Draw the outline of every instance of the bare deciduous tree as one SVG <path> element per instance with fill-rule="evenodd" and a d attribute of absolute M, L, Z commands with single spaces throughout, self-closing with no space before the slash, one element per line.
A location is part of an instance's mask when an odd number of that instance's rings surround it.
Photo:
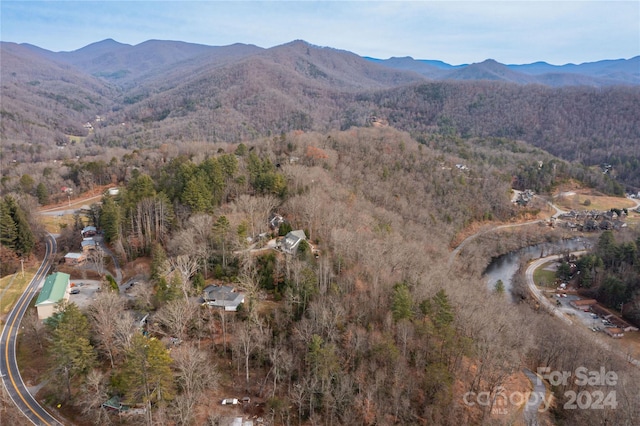
<path fill-rule="evenodd" d="M 187 300 L 192 290 L 191 285 L 191 279 L 198 270 L 199 264 L 199 260 L 197 254 L 183 254 L 167 259 L 168 272 L 167 275 L 175 270 L 180 275 L 181 283 L 181 289 L 186 300 Z"/>
<path fill-rule="evenodd" d="M 25 340 L 35 344 L 38 351 L 43 351 L 46 334 L 46 329 L 43 321 L 38 318 L 37 311 L 34 309 L 29 309 L 23 319 L 22 324 L 24 328 Z"/>
<path fill-rule="evenodd" d="M 164 332 L 181 340 L 185 340 L 187 336 L 188 330 L 195 317 L 197 307 L 187 299 L 171 300 L 158 310 L 154 317 L 156 322 L 162 327 L 158 332 Z"/>
<path fill-rule="evenodd" d="M 217 387 L 219 376 L 216 365 L 209 359 L 206 353 L 189 344 L 185 343 L 171 351 L 171 356 L 174 360 L 174 367 L 177 371 L 176 376 L 181 392 L 174 402 L 175 416 L 179 424 L 187 425 L 193 422 L 195 412 L 195 408 L 197 404 L 204 396 L 204 392 L 208 389 L 213 389 Z"/>
<path fill-rule="evenodd" d="M 236 328 L 236 339 L 235 348 L 243 357 L 245 372 L 246 386 L 249 387 L 250 375 L 250 370 L 249 361 L 251 356 L 255 351 L 263 346 L 269 334 L 269 329 L 262 326 L 262 324 L 257 324 L 250 321 L 245 321 Z"/>
<path fill-rule="evenodd" d="M 96 245 L 95 249 L 89 251 L 88 255 L 88 259 L 94 266 L 96 270 L 101 276 L 104 275 L 105 270 L 104 269 L 105 260 L 104 259 L 104 251 L 101 247 Z"/>
<path fill-rule="evenodd" d="M 258 196 L 250 196 L 246 194 L 243 194 L 235 201 L 239 209 L 245 216 L 251 227 L 251 237 L 255 238 L 256 237 L 267 228 L 269 215 L 278 204 L 278 199 L 272 195 Z"/>
<path fill-rule="evenodd" d="M 97 343 L 98 349 L 107 356 L 113 369 L 116 360 L 124 351 L 129 341 L 124 335 L 131 334 L 135 331 L 133 318 L 130 312 L 126 311 L 124 301 L 119 294 L 109 291 L 105 291 L 89 306 L 88 313 Z"/>
<path fill-rule="evenodd" d="M 75 402 L 75 405 L 79 406 L 83 415 L 91 417 L 95 425 L 108 425 L 112 424 L 110 414 L 101 406 L 109 398 L 108 393 L 108 381 L 103 372 L 95 369 L 89 372 L 84 383 L 82 384 L 81 389 Z"/>

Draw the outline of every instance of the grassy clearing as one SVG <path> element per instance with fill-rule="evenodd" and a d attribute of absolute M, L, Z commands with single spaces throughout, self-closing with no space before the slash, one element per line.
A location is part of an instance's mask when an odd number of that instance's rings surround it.
<path fill-rule="evenodd" d="M 614 208 L 622 209 L 623 208 L 631 208 L 635 206 L 634 202 L 628 199 L 620 197 L 605 196 L 592 192 L 583 190 L 581 191 L 572 191 L 565 195 L 561 194 L 554 199 L 554 203 L 564 210 L 596 210 L 605 211 Z M 589 205 L 585 205 L 585 201 L 589 200 Z"/>
<path fill-rule="evenodd" d="M 85 141 L 86 137 L 81 136 L 67 135 L 66 135 L 70 143 L 82 143 Z"/>
<path fill-rule="evenodd" d="M 45 227 L 48 232 L 54 233 L 60 233 L 62 227 L 67 226 L 73 226 L 74 222 L 74 218 L 73 215 L 54 216 L 44 215 L 40 215 L 40 221 Z"/>
<path fill-rule="evenodd" d="M 629 215 L 627 217 L 626 222 L 630 224 L 639 224 L 640 222 L 640 213 L 632 212 L 634 211 L 629 211 Z"/>
<path fill-rule="evenodd" d="M 533 275 L 534 281 L 538 286 L 550 287 L 555 288 L 556 272 L 544 269 L 555 262 L 549 262 L 544 264 L 539 268 L 535 270 Z"/>
<path fill-rule="evenodd" d="M 22 293 L 35 274 L 26 270 L 24 276 L 19 272 L 15 274 L 3 277 L 0 281 L 0 315 L 3 316 L 8 313 Z"/>

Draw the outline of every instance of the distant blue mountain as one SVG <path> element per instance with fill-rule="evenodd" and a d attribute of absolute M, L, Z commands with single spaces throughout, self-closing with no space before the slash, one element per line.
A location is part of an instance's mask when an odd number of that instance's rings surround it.
<path fill-rule="evenodd" d="M 516 64 L 506 65 L 493 60 L 487 60 L 480 63 L 457 65 L 452 65 L 436 60 L 417 60 L 410 57 L 382 59 L 364 57 L 366 59 L 391 68 L 420 73 L 428 78 L 436 80 L 492 80 L 507 81 L 522 84 L 542 84 L 555 87 L 576 85 L 583 86 L 640 85 L 640 55 L 629 59 L 606 60 L 579 64 L 554 65 L 544 62 L 537 62 L 529 64 Z"/>

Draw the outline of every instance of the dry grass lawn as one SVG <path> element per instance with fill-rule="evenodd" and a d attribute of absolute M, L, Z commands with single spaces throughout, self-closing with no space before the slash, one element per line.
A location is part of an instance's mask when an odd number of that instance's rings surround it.
<path fill-rule="evenodd" d="M 73 226 L 74 220 L 73 215 L 54 216 L 44 215 L 40 215 L 40 222 L 44 225 L 46 230 L 51 233 L 60 233 L 62 228 L 66 226 Z"/>
<path fill-rule="evenodd" d="M 606 196 L 591 189 L 576 189 L 561 192 L 555 195 L 553 201 L 557 206 L 565 210 L 597 210 L 604 211 L 613 208 L 631 208 L 635 207 L 635 203 L 631 200 L 621 197 Z M 585 205 L 586 200 L 590 200 L 590 205 Z"/>
<path fill-rule="evenodd" d="M 624 337 L 619 340 L 619 344 L 623 351 L 631 356 L 636 359 L 640 359 L 640 332 L 625 332 Z"/>
<path fill-rule="evenodd" d="M 26 270 L 24 276 L 19 272 L 15 274 L 6 276 L 0 279 L 0 317 L 4 319 L 5 315 L 9 312 L 35 274 Z"/>

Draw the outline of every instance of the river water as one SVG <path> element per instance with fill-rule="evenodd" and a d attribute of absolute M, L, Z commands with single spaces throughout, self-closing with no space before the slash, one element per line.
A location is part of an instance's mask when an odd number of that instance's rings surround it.
<path fill-rule="evenodd" d="M 483 276 L 486 280 L 487 288 L 493 292 L 497 281 L 501 279 L 504 285 L 505 293 L 511 295 L 512 283 L 513 278 L 519 267 L 521 260 L 528 259 L 539 258 L 561 253 L 567 251 L 577 251 L 584 250 L 591 246 L 591 242 L 583 238 L 573 238 L 554 242 L 548 242 L 522 248 L 494 258 L 484 271 Z M 513 301 L 512 297 L 508 298 Z"/>

